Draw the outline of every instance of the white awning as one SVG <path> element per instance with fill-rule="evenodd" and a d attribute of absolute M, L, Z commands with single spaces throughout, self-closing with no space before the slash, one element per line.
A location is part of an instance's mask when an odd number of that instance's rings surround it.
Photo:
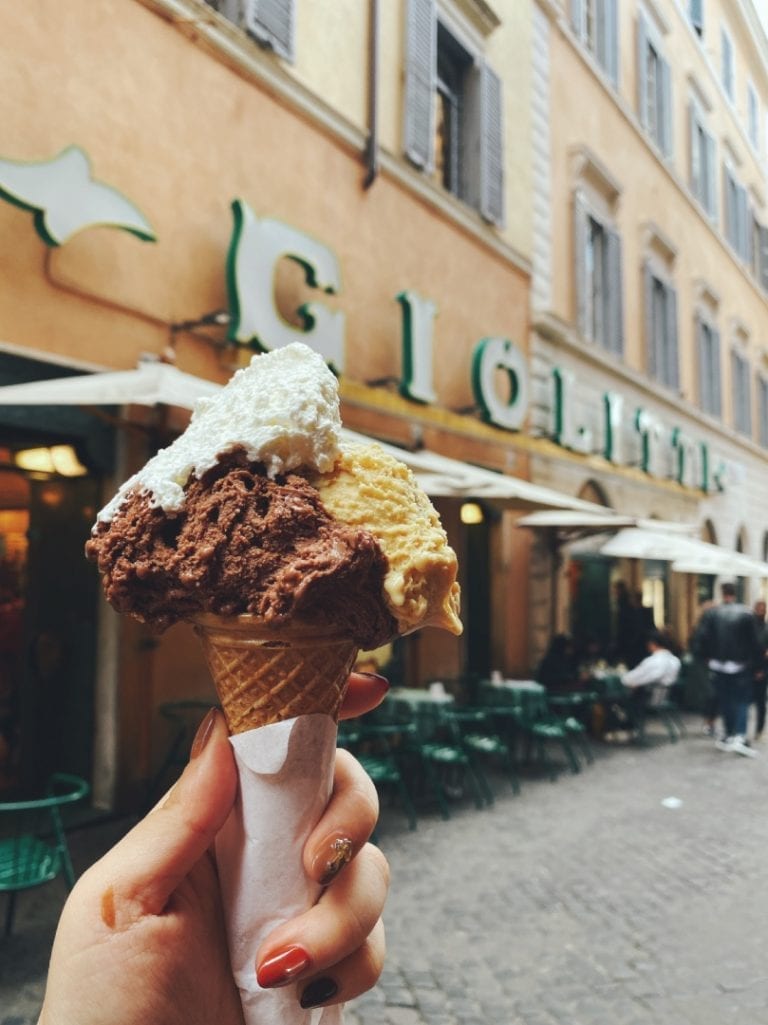
<path fill-rule="evenodd" d="M 524 515 L 516 521 L 516 525 L 536 529 L 546 529 L 562 531 L 564 533 L 574 532 L 581 533 L 599 533 L 605 531 L 615 531 L 624 527 L 634 527 L 637 522 L 635 517 L 618 515 L 606 507 L 602 512 L 586 512 L 569 509 L 543 510 Z"/>
<path fill-rule="evenodd" d="M 166 363 L 145 361 L 134 370 L 86 374 L 0 387 L 0 405 L 148 405 L 164 404 L 192 410 L 198 398 L 215 394 L 222 386 L 214 382 L 185 373 Z M 526 481 L 478 467 L 425 450 L 413 452 L 379 442 L 385 449 L 412 469 L 423 489 L 432 497 L 471 498 L 498 502 L 509 508 L 525 510 L 538 509 L 569 509 L 600 514 L 601 507 Z M 342 433 L 348 439 L 369 442 L 371 438 L 346 430 Z"/>
<path fill-rule="evenodd" d="M 670 562 L 673 571 L 687 573 L 738 576 L 768 576 L 768 564 L 737 552 L 690 537 L 659 530 L 657 524 L 657 529 L 646 529 L 639 527 L 622 529 L 599 549 L 602 554 L 620 558 L 630 558 L 665 561 Z"/>
<path fill-rule="evenodd" d="M 222 388 L 219 384 L 181 371 L 169 364 L 155 361 L 144 361 L 134 370 L 69 376 L 0 387 L 0 405 L 147 405 L 164 404 L 192 410 L 197 399 L 214 394 Z"/>

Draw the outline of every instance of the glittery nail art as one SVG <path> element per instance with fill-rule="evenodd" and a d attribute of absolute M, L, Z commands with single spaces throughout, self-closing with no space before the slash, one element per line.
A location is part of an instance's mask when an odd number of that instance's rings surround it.
<path fill-rule="evenodd" d="M 351 839 L 344 837 L 338 837 L 333 840 L 328 849 L 329 857 L 325 860 L 324 869 L 320 879 L 321 885 L 327 885 L 352 858 L 352 851 L 353 847 Z"/>

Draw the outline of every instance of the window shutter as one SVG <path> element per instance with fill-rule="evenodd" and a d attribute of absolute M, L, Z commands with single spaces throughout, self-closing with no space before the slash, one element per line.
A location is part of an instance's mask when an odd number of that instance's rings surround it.
<path fill-rule="evenodd" d="M 637 41 L 638 93 L 638 116 L 643 127 L 648 129 L 648 114 L 647 103 L 648 99 L 647 62 L 648 39 L 646 19 L 642 11 L 638 11 L 637 22 Z"/>
<path fill-rule="evenodd" d="M 671 70 L 669 62 L 659 57 L 659 70 L 661 86 L 661 101 L 662 113 L 661 130 L 659 142 L 664 155 L 668 157 L 672 155 L 673 149 L 673 116 L 672 93 L 672 81 Z"/>
<path fill-rule="evenodd" d="M 703 22 L 704 18 L 703 7 L 703 0 L 689 0 L 689 14 L 691 23 L 700 35 L 703 30 Z"/>
<path fill-rule="evenodd" d="M 760 284 L 764 291 L 768 292 L 768 228 L 761 226 L 760 229 Z"/>
<path fill-rule="evenodd" d="M 618 36 L 618 13 L 617 0 L 603 0 L 598 5 L 598 27 L 597 54 L 599 62 L 606 72 L 614 86 L 618 86 L 619 55 Z"/>
<path fill-rule="evenodd" d="M 738 228 L 738 250 L 739 254 L 743 260 L 748 260 L 749 256 L 750 216 L 747 192 L 744 186 L 739 185 L 737 188 L 738 200 L 738 218 L 737 222 Z"/>
<path fill-rule="evenodd" d="M 613 229 L 606 229 L 607 263 L 607 286 L 608 290 L 606 308 L 607 330 L 605 340 L 606 348 L 617 356 L 622 356 L 624 349 L 623 324 L 623 285 L 621 236 Z"/>
<path fill-rule="evenodd" d="M 716 144 L 713 136 L 706 133 L 706 207 L 710 216 L 713 221 L 717 220 L 718 212 L 717 189 L 717 175 Z"/>
<path fill-rule="evenodd" d="M 481 216 L 486 220 L 500 227 L 504 224 L 504 140 L 502 83 L 500 77 L 485 63 L 481 70 L 481 110 L 480 209 Z"/>
<path fill-rule="evenodd" d="M 570 8 L 571 16 L 571 24 L 575 33 L 581 38 L 582 34 L 583 7 L 582 0 L 571 0 Z"/>
<path fill-rule="evenodd" d="M 704 169 L 702 165 L 702 156 L 699 145 L 699 137 L 698 133 L 699 123 L 696 108 L 692 101 L 688 106 L 688 121 L 690 154 L 689 167 L 691 192 L 702 202 L 706 203 L 703 186 L 704 178 Z"/>
<path fill-rule="evenodd" d="M 583 194 L 578 190 L 574 192 L 573 203 L 574 274 L 575 278 L 576 314 L 577 329 L 583 338 L 587 336 L 587 287 L 586 248 L 587 244 L 588 216 Z"/>
<path fill-rule="evenodd" d="M 432 170 L 434 161 L 433 144 L 435 111 L 437 35 L 436 0 L 408 0 L 406 27 L 405 123 L 405 153 L 409 160 L 418 167 L 428 172 Z"/>
<path fill-rule="evenodd" d="M 716 331 L 714 327 L 711 332 L 712 340 L 712 350 L 710 361 L 712 376 L 712 402 L 713 406 L 712 411 L 717 416 L 723 416 L 723 373 L 720 363 L 720 331 Z"/>
<path fill-rule="evenodd" d="M 277 53 L 292 61 L 294 53 L 294 0 L 244 0 L 244 22 L 246 30 L 256 38 L 258 42 L 271 48 Z"/>
<path fill-rule="evenodd" d="M 646 260 L 643 265 L 643 283 L 645 314 L 645 330 L 646 366 L 648 375 L 653 378 L 657 378 L 659 371 L 659 362 L 657 358 L 657 341 L 654 330 L 653 315 L 653 275 L 649 264 Z"/>
<path fill-rule="evenodd" d="M 707 347 L 707 334 L 700 315 L 696 313 L 694 320 L 695 343 L 698 365 L 698 398 L 700 408 L 706 411 L 710 411 L 710 374 Z"/>
<path fill-rule="evenodd" d="M 664 353 L 666 369 L 665 383 L 674 390 L 679 390 L 679 368 L 677 326 L 677 294 L 674 288 L 666 286 L 666 352 Z"/>

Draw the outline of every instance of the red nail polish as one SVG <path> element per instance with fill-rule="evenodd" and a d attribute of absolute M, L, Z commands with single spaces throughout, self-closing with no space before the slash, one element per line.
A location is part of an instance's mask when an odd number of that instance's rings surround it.
<path fill-rule="evenodd" d="M 310 966 L 310 957 L 304 949 L 298 946 L 292 946 L 267 959 L 257 967 L 257 983 L 263 988 L 274 988 L 287 985 L 293 981 Z"/>

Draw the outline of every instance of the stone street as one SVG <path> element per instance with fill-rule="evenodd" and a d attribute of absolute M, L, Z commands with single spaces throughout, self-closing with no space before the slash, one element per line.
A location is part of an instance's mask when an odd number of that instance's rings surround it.
<path fill-rule="evenodd" d="M 420 809 L 418 830 L 409 832 L 399 807 L 385 803 L 378 841 L 392 863 L 392 889 L 386 916 L 389 947 L 387 966 L 378 988 L 348 1006 L 347 1025 L 716 1025 L 737 1020 L 748 1025 L 768 1025 L 768 968 L 764 953 L 768 931 L 768 814 L 768 745 L 755 760 L 718 752 L 691 717 L 688 737 L 674 746 L 659 736 L 645 749 L 623 744 L 598 746 L 596 762 L 577 776 L 563 771 L 555 783 L 532 771 L 523 773 L 521 794 L 515 797 L 503 776 L 494 778 L 496 803 L 480 812 L 467 801 L 457 801 L 452 820 L 443 822 L 431 806 Z M 14 937 L 0 941 L 0 1025 L 29 1025 L 36 1020 L 55 915 L 65 894 L 57 882 L 47 890 L 21 896 Z M 73 834 L 73 848 L 81 866 L 85 856 L 86 831 Z M 112 842 L 108 829 L 100 829 L 100 843 Z"/>

